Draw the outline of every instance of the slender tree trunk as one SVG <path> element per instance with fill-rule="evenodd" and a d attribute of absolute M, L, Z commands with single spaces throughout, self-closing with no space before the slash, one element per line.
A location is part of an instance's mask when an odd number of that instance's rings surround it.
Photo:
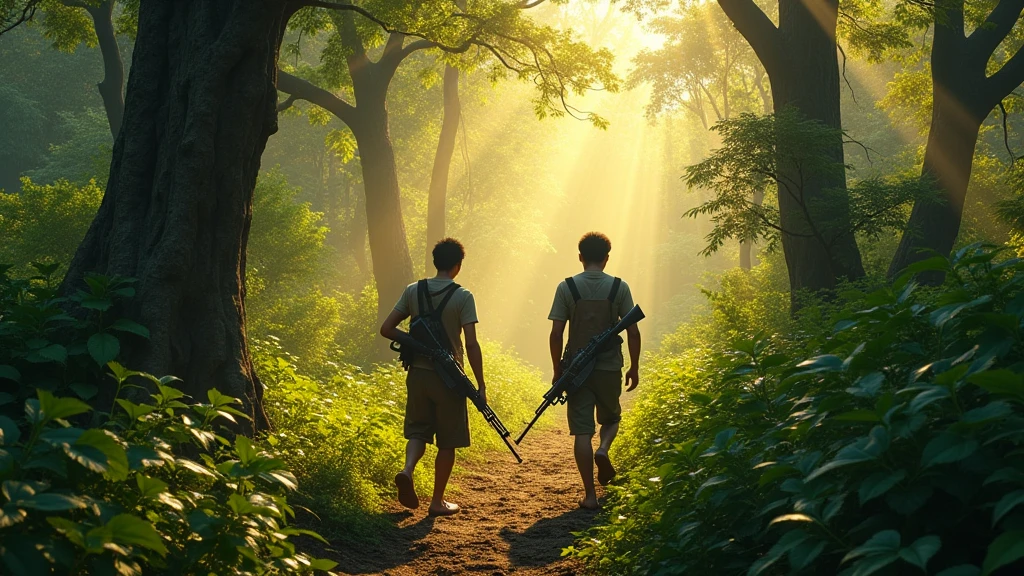
<path fill-rule="evenodd" d="M 424 266 L 425 273 L 429 274 L 432 269 L 432 246 L 446 235 L 446 200 L 451 162 L 456 144 L 461 108 L 458 91 L 459 73 L 456 68 L 446 64 L 443 81 L 443 119 L 432 170 L 428 196 L 427 232 Z"/>
<path fill-rule="evenodd" d="M 1006 94 L 1000 94 L 986 102 L 985 58 L 975 57 L 963 34 L 963 2 L 958 5 L 949 5 L 941 21 L 936 23 L 931 58 L 933 101 L 930 129 L 925 152 L 921 178 L 937 188 L 939 202 L 920 201 L 915 203 L 906 229 L 888 270 L 888 277 L 895 277 L 908 266 L 937 252 L 943 255 L 949 255 L 959 233 L 978 135 L 982 123 L 989 112 Z M 943 274 L 931 272 L 919 275 L 918 280 L 930 284 L 940 284 L 943 279 Z"/>
<path fill-rule="evenodd" d="M 121 127 L 124 110 L 124 99 L 123 95 L 124 79 L 124 68 L 120 53 L 112 18 L 114 0 L 107 0 L 95 6 L 85 7 L 93 21 L 104 65 L 104 78 L 97 86 L 102 99 L 112 135 L 116 139 Z"/>
<path fill-rule="evenodd" d="M 739 256 L 741 269 L 748 271 L 757 264 L 753 255 L 754 240 L 741 240 L 740 245 L 740 254 Z M 754 205 L 760 207 L 763 203 L 765 192 L 763 187 L 755 191 L 753 195 L 752 202 Z"/>
<path fill-rule="evenodd" d="M 401 207 L 400 190 L 393 146 L 390 139 L 386 99 L 386 85 L 373 94 L 369 88 L 362 94 L 357 93 L 360 115 L 358 121 L 351 126 L 358 145 L 364 185 L 367 227 L 374 277 L 378 295 L 378 320 L 382 320 L 394 306 L 405 287 L 413 280 L 413 272 Z"/>
<path fill-rule="evenodd" d="M 172 374 L 184 379 L 184 391 L 200 401 L 213 386 L 239 399 L 254 422 L 241 424 L 243 433 L 269 426 L 262 408 L 262 386 L 254 370 L 246 340 L 245 287 L 245 250 L 251 220 L 252 196 L 265 144 L 277 128 L 275 70 L 288 13 L 283 0 L 142 0 L 131 74 L 128 83 L 123 126 L 115 143 L 108 187 L 100 208 L 73 260 L 61 290 L 66 293 L 76 290 L 87 272 L 136 277 L 136 295 L 124 312 L 149 327 L 149 341 L 123 339 L 122 360 L 127 366 L 159 375 Z"/>

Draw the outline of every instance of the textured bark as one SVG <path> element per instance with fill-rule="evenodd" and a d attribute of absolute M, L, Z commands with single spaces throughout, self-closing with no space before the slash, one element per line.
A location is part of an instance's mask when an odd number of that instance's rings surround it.
<path fill-rule="evenodd" d="M 990 77 L 986 77 L 986 68 L 993 51 L 1016 23 L 1024 6 L 1023 0 L 1002 0 L 988 17 L 986 26 L 980 27 L 968 38 L 964 33 L 964 2 L 960 0 L 944 5 L 942 17 L 937 19 L 931 53 L 933 107 L 921 178 L 937 188 L 940 202 L 917 202 L 888 271 L 890 278 L 898 275 L 908 266 L 937 252 L 946 256 L 952 251 L 960 229 L 980 126 L 991 111 L 996 106 L 1024 81 L 1024 55 L 1019 51 L 997 72 Z M 918 280 L 928 284 L 939 284 L 944 279 L 942 273 L 930 272 L 919 275 Z"/>
<path fill-rule="evenodd" d="M 116 139 L 106 194 L 97 215 L 72 262 L 62 289 L 66 294 L 81 285 L 84 273 L 93 272 L 137 278 L 136 295 L 124 312 L 149 327 L 149 341 L 125 341 L 121 356 L 127 366 L 159 375 L 172 374 L 184 379 L 184 391 L 201 401 L 207 389 L 214 388 L 241 399 L 257 430 L 268 426 L 262 407 L 262 386 L 255 373 L 247 345 L 245 307 L 245 249 L 251 220 L 252 196 L 265 144 L 277 127 L 275 75 L 278 52 L 288 14 L 283 0 L 142 0 L 138 32 L 126 97 L 123 128 Z M 241 424 L 241 432 L 253 431 L 248 423 Z"/>
<path fill-rule="evenodd" d="M 443 118 L 432 170 L 428 196 L 427 233 L 424 266 L 425 273 L 429 274 L 432 268 L 432 246 L 446 235 L 446 201 L 451 161 L 454 153 L 461 114 L 461 107 L 458 91 L 459 71 L 447 64 L 443 79 Z"/>
<path fill-rule="evenodd" d="M 817 120 L 830 127 L 841 128 L 839 71 L 835 35 L 838 16 L 838 0 L 780 0 L 778 28 L 751 0 L 719 0 L 720 5 L 752 47 L 770 77 L 773 106 L 776 113 L 790 106 L 799 111 L 805 118 Z M 779 208 L 782 227 L 790 233 L 782 235 L 782 245 L 788 269 L 794 308 L 798 305 L 795 296 L 801 289 L 816 292 L 832 290 L 841 279 L 855 279 L 865 275 L 860 255 L 853 235 L 835 236 L 850 227 L 848 202 L 843 198 L 826 206 L 817 201 L 826 190 L 846 189 L 845 174 L 803 178 L 802 196 L 794 197 L 781 189 L 779 193 Z M 842 163 L 844 156 L 841 138 L 837 136 L 829 151 L 836 161 Z M 819 237 L 802 237 L 793 234 L 810 234 L 812 228 L 808 220 L 817 227 Z"/>
<path fill-rule="evenodd" d="M 124 68 L 120 53 L 112 18 L 114 0 L 107 0 L 95 6 L 85 6 L 93 21 L 104 65 L 104 77 L 97 87 L 103 101 L 105 110 L 112 135 L 116 139 L 121 127 L 124 110 L 124 99 L 123 95 L 124 79 Z"/>

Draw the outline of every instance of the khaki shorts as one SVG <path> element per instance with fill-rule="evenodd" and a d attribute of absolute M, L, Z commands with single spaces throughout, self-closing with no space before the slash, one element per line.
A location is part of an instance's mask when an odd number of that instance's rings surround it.
<path fill-rule="evenodd" d="M 441 449 L 461 448 L 470 446 L 467 399 L 447 387 L 435 371 L 414 366 L 409 369 L 406 381 L 407 389 L 407 399 L 404 424 L 404 435 L 406 439 L 418 439 L 428 443 L 434 443 L 435 434 L 437 447 Z"/>
<path fill-rule="evenodd" d="M 568 396 L 567 412 L 570 435 L 592 435 L 596 432 L 595 421 L 595 406 L 598 423 L 602 425 L 615 424 L 621 420 L 621 407 L 619 401 L 622 388 L 622 376 L 620 371 L 594 370 L 582 386 Z"/>

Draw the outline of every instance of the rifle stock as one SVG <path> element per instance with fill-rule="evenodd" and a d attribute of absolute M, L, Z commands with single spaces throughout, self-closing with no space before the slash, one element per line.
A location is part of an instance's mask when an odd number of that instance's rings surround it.
<path fill-rule="evenodd" d="M 550 405 L 566 402 L 567 395 L 583 384 L 595 364 L 597 355 L 608 349 L 612 342 L 621 343 L 620 333 L 646 317 L 639 306 L 635 305 L 612 327 L 592 339 L 588 345 L 580 349 L 571 357 L 563 358 L 561 363 L 562 369 L 562 374 L 544 395 L 542 403 L 536 410 L 533 418 L 515 441 L 518 446 L 526 435 Z"/>

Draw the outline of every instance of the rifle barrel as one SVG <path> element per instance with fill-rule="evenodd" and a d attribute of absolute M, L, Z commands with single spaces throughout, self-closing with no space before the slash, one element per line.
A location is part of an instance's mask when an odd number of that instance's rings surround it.
<path fill-rule="evenodd" d="M 543 414 L 547 407 L 552 404 L 548 401 L 544 401 L 537 410 L 534 417 L 520 435 L 515 441 L 516 445 L 520 445 L 526 435 Z"/>

